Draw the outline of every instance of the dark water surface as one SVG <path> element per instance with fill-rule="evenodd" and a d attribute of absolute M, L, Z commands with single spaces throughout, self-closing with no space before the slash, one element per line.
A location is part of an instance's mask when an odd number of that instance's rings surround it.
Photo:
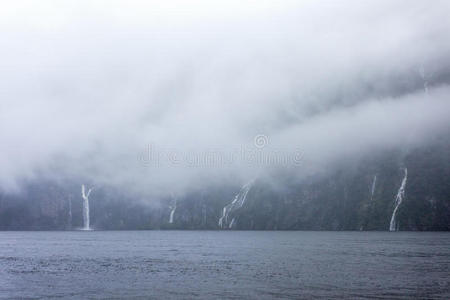
<path fill-rule="evenodd" d="M 140 298 L 144 299 L 201 298 L 209 299 L 226 298 L 268 299 L 273 298 L 389 298 L 435 298 L 450 299 L 450 233 L 388 232 L 282 232 L 216 231 L 106 231 L 74 232 L 0 232 L 0 298 L 65 298 L 82 299 Z"/>

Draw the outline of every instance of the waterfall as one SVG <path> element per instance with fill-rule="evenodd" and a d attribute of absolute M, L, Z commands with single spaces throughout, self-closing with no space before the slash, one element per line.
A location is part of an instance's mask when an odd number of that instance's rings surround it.
<path fill-rule="evenodd" d="M 87 195 L 86 193 L 86 189 L 84 184 L 82 184 L 81 187 L 83 202 L 83 230 L 91 230 L 90 225 L 89 205 L 89 196 L 92 190 L 92 188 L 88 189 Z"/>
<path fill-rule="evenodd" d="M 218 226 L 222 228 L 224 224 L 224 221 L 227 215 L 227 206 L 225 206 L 222 211 L 222 215 L 219 220 L 218 225 Z"/>
<path fill-rule="evenodd" d="M 392 231 L 398 231 L 399 225 L 397 221 L 396 222 L 396 217 L 398 209 L 403 200 L 405 192 L 405 188 L 407 179 L 407 168 L 404 168 L 404 177 L 401 183 L 401 185 L 397 193 L 395 200 L 395 207 L 390 221 L 390 225 L 389 230 Z"/>
<path fill-rule="evenodd" d="M 219 220 L 218 225 L 221 228 L 227 227 L 231 229 L 234 225 L 236 221 L 236 220 L 235 216 L 229 224 L 229 221 L 228 221 L 230 213 L 232 213 L 243 206 L 246 200 L 247 195 L 251 188 L 255 180 L 251 180 L 251 181 L 244 185 L 239 192 L 234 198 L 232 202 L 224 207 L 222 211 L 222 215 Z"/>
<path fill-rule="evenodd" d="M 372 200 L 374 195 L 376 184 L 377 179 L 377 175 L 374 175 L 374 176 L 371 189 L 371 200 Z"/>
<path fill-rule="evenodd" d="M 169 207 L 171 211 L 169 217 L 169 223 L 172 224 L 173 224 L 174 216 L 175 210 L 176 212 L 177 205 L 177 201 L 175 197 L 173 196 L 171 197 L 175 199 L 175 202 L 173 206 L 169 206 Z"/>
<path fill-rule="evenodd" d="M 171 210 L 169 218 L 169 223 L 172 224 L 173 224 L 173 220 L 175 211 L 176 210 L 176 206 L 172 207 L 171 208 L 170 206 Z"/>
<path fill-rule="evenodd" d="M 233 218 L 229 225 L 229 229 L 232 229 L 235 223 L 235 218 Z"/>

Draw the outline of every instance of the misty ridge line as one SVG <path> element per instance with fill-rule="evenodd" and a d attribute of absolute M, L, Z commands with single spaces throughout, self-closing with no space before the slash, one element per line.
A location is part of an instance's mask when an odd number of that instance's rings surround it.
<path fill-rule="evenodd" d="M 148 167 L 159 167 L 171 165 L 175 167 L 213 167 L 218 168 L 235 164 L 247 165 L 287 167 L 300 165 L 304 155 L 304 151 L 300 149 L 281 149 L 271 148 L 269 144 L 269 137 L 265 135 L 257 135 L 254 139 L 254 145 L 227 149 L 224 147 L 213 147 L 204 149 L 190 150 L 165 148 L 149 143 L 144 151 L 138 155 L 138 160 L 144 165 Z M 349 117 L 356 117 L 366 105 L 370 111 L 375 106 L 382 106 L 384 101 L 388 105 L 392 105 L 392 101 L 408 101 L 402 97 L 420 96 L 423 92 L 423 97 L 428 98 L 429 89 L 426 85 L 425 90 L 421 89 L 411 93 L 394 98 L 378 99 L 369 99 L 345 108 L 339 107 L 312 117 L 296 126 L 308 126 L 308 122 L 320 122 L 320 119 L 325 119 L 334 114 L 344 114 L 349 111 L 354 111 L 347 116 Z M 432 87 L 432 88 L 443 89 L 449 88 L 444 85 Z M 403 141 L 404 144 L 408 143 L 411 139 Z M 359 124 L 364 127 L 364 121 Z M 409 106 L 409 103 L 404 103 L 405 106 Z M 448 103 L 445 102 L 440 104 L 446 105 Z M 438 105 L 437 110 L 441 110 Z"/>
<path fill-rule="evenodd" d="M 389 115 L 400 115 L 399 119 L 395 121 L 399 131 L 403 131 L 410 124 L 413 135 L 406 134 L 403 138 L 398 140 L 398 145 L 412 143 L 420 132 L 413 132 L 423 126 L 428 126 L 427 120 L 420 119 L 420 116 L 424 117 L 428 114 L 436 116 L 436 120 L 430 119 L 432 126 L 436 126 L 437 129 L 446 124 L 445 120 L 441 119 L 439 113 L 443 118 L 447 111 L 448 105 L 445 95 L 448 93 L 449 87 L 445 85 L 432 89 L 432 97 L 437 99 L 428 99 L 429 94 L 421 90 L 395 98 L 375 99 L 369 99 L 348 107 L 339 107 L 322 114 L 313 116 L 303 122 L 288 126 L 286 131 L 293 130 L 303 133 L 303 128 L 308 128 L 323 127 L 328 131 L 329 139 L 333 139 L 332 126 L 326 127 L 320 124 L 334 118 L 336 122 L 332 124 L 335 128 L 347 124 L 358 124 L 359 127 L 364 128 L 368 126 L 388 126 L 382 124 L 383 118 Z M 256 139 L 253 146 L 241 146 L 240 150 L 229 148 L 230 153 L 225 153 L 226 147 L 212 147 L 209 149 L 199 149 L 205 151 L 199 153 L 186 151 L 186 153 L 177 153 L 176 149 L 166 149 L 162 146 L 159 150 L 157 145 L 148 144 L 145 154 L 140 155 L 139 160 L 148 163 L 163 156 L 170 162 L 172 161 L 175 165 L 180 163 L 177 158 L 177 156 L 183 157 L 189 165 L 189 156 L 191 156 L 193 165 L 195 165 L 195 159 L 200 159 L 204 154 L 206 163 L 209 154 L 213 164 L 216 155 L 219 163 L 222 155 L 223 162 L 230 163 L 234 161 L 233 156 L 237 152 L 241 151 L 244 158 L 247 150 L 251 156 L 253 150 L 260 150 L 269 146 L 269 137 L 265 135 L 254 137 L 256 138 L 263 137 L 262 145 L 258 146 Z M 274 155 L 283 154 L 282 150 L 290 150 L 290 146 L 286 145 L 279 153 L 276 149 L 270 149 Z M 367 128 L 366 134 L 367 139 L 374 138 L 379 138 L 379 136 L 370 136 L 371 128 Z M 427 107 L 430 103 L 423 100 L 432 101 L 435 107 L 427 113 Z M 298 148 L 293 154 L 300 156 L 300 152 L 305 153 Z M 301 145 L 302 140 L 299 134 L 297 144 Z M 418 109 L 416 115 L 412 115 L 414 109 Z M 297 159 L 293 159 L 291 163 L 297 163 Z M 367 115 L 374 111 L 374 116 Z M 275 137 L 281 135 L 278 131 Z M 323 137 L 326 143 L 326 136 L 318 136 Z M 407 114 L 410 118 L 404 118 Z M 279 137 L 276 142 L 280 143 Z M 159 151 L 163 153 L 155 153 Z"/>

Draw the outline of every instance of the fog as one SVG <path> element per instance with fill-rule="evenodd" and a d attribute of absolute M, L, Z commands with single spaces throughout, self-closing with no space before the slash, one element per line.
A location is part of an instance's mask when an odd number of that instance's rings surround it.
<path fill-rule="evenodd" d="M 54 180 L 73 180 L 145 195 L 150 199 L 175 191 L 181 193 L 226 181 L 242 183 L 260 177 L 277 168 L 288 169 L 299 177 L 324 172 L 336 162 L 388 149 L 419 147 L 429 142 L 429 137 L 449 130 L 450 96 L 450 3 L 445 1 L 366 1 L 224 1 L 220 4 L 207 1 L 173 1 L 163 1 L 30 1 L 3 2 L 0 18 L 0 189 L 9 192 L 19 191 L 25 183 L 46 178 Z"/>

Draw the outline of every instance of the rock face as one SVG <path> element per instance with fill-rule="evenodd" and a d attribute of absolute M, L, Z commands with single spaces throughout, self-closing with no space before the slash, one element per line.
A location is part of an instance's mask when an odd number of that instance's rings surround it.
<path fill-rule="evenodd" d="M 393 152 L 363 160 L 353 166 L 341 169 L 323 178 L 306 180 L 298 185 L 294 180 L 285 185 L 283 190 L 279 191 L 269 187 L 268 183 L 256 185 L 248 195 L 247 205 L 242 211 L 236 227 L 240 229 L 288 229 L 325 230 L 389 230 L 399 191 L 403 183 L 402 200 L 396 213 L 396 229 L 403 230 L 450 230 L 450 167 L 449 163 L 450 153 L 448 144 L 442 144 L 426 149 L 415 150 L 408 154 Z M 405 180 L 405 168 L 408 173 L 407 184 Z M 373 184 L 376 175 L 376 185 Z"/>
<path fill-rule="evenodd" d="M 173 198 L 161 199 L 159 205 L 146 206 L 115 191 L 100 190 L 96 192 L 96 200 L 91 205 L 91 222 L 94 228 L 103 229 L 203 229 L 282 230 L 389 230 L 398 194 L 407 171 L 407 181 L 403 187 L 402 198 L 395 215 L 395 230 L 450 230 L 450 142 L 446 139 L 440 139 L 428 147 L 406 151 L 386 151 L 376 156 L 362 158 L 335 168 L 324 175 L 299 179 L 291 171 L 255 180 L 245 194 L 245 201 L 233 206 L 228 215 L 227 226 L 218 226 L 224 210 L 243 190 L 243 186 L 221 186 L 182 196 L 177 199 L 176 212 L 170 217 L 173 210 Z M 56 185 L 50 182 L 37 182 L 27 186 L 23 193 L 12 195 L 0 194 L 0 230 L 36 229 L 56 229 L 82 228 L 82 200 L 79 196 L 79 184 L 73 183 Z"/>

